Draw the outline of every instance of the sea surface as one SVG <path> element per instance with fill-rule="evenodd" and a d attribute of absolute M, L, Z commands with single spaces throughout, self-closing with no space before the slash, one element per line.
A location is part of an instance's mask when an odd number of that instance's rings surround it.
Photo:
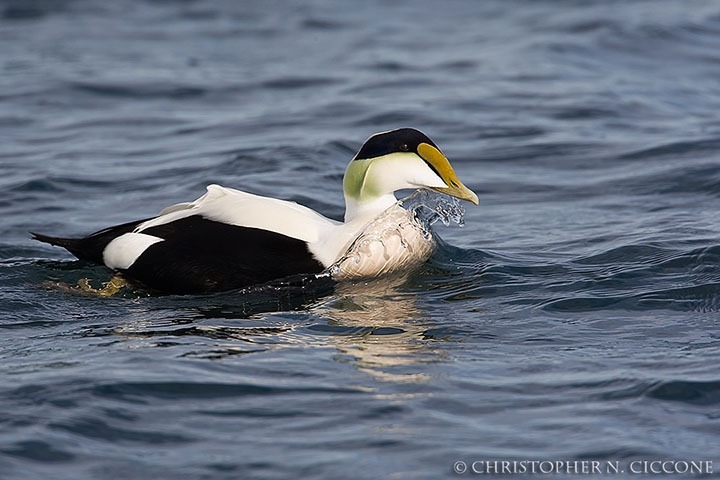
<path fill-rule="evenodd" d="M 627 476 L 644 461 L 707 461 L 720 472 L 720 1 L 369 0 L 364 2 L 187 0 L 0 0 L 0 479 L 412 479 L 473 478 L 472 461 L 594 461 L 620 467 L 614 478 Z M 362 142 L 374 132 L 406 126 L 422 129 L 447 154 L 463 182 L 479 194 L 480 206 L 466 205 L 465 227 L 434 225 L 443 244 L 427 265 L 407 278 L 332 285 L 308 283 L 206 296 L 150 296 L 131 289 L 111 298 L 83 295 L 70 287 L 85 277 L 97 288 L 111 277 L 106 269 L 77 261 L 63 250 L 31 241 L 28 231 L 74 236 L 153 215 L 169 204 L 197 199 L 211 183 L 300 202 L 336 219 L 343 216 L 341 181 L 345 166 Z M 588 477 L 553 471 L 541 478 Z"/>

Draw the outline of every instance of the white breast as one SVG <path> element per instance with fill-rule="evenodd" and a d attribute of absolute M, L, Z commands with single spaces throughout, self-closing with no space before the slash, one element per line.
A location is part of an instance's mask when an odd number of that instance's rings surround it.
<path fill-rule="evenodd" d="M 346 279 L 375 277 L 399 271 L 405 271 L 422 264 L 431 256 L 436 246 L 436 242 L 427 228 L 418 221 L 414 214 L 395 204 L 370 222 L 365 227 L 342 256 L 329 269 L 335 279 Z"/>

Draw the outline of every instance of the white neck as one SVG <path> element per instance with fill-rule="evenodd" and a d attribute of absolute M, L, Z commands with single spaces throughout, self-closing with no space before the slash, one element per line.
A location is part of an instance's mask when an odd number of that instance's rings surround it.
<path fill-rule="evenodd" d="M 348 223 L 358 220 L 370 219 L 375 217 L 397 202 L 393 192 L 370 199 L 360 200 L 346 196 L 345 197 L 346 210 L 345 213 L 345 222 Z"/>

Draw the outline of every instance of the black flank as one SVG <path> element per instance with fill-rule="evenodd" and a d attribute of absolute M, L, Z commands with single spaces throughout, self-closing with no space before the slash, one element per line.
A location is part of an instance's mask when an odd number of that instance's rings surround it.
<path fill-rule="evenodd" d="M 166 239 L 149 247 L 124 274 L 151 289 L 167 293 L 203 293 L 237 289 L 297 274 L 321 272 L 324 267 L 309 253 L 306 242 L 277 233 L 255 228 L 235 226 L 214 221 L 198 216 L 191 216 L 177 221 L 143 230 L 144 233 Z"/>

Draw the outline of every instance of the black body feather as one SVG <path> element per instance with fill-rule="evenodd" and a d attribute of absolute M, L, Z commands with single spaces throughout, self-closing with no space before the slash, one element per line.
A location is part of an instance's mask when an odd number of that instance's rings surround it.
<path fill-rule="evenodd" d="M 166 239 L 149 247 L 127 271 L 127 275 L 153 289 L 175 293 L 210 292 L 241 288 L 297 274 L 322 272 L 323 267 L 308 250 L 306 242 L 277 233 L 255 228 L 235 226 L 209 220 L 199 216 L 192 216 L 173 222 L 146 229 L 143 233 Z"/>
<path fill-rule="evenodd" d="M 297 274 L 320 273 L 324 266 L 313 257 L 304 241 L 261 229 L 236 226 L 210 220 L 197 215 L 145 229 L 143 233 L 165 239 L 148 247 L 128 269 L 120 271 L 128 278 L 154 291 L 179 294 L 215 292 L 242 288 Z M 79 258 L 103 264 L 102 253 L 112 239 L 131 231 L 143 221 L 137 221 L 105 229 L 82 239 L 66 239 L 33 234 L 35 239 L 63 247 Z"/>

